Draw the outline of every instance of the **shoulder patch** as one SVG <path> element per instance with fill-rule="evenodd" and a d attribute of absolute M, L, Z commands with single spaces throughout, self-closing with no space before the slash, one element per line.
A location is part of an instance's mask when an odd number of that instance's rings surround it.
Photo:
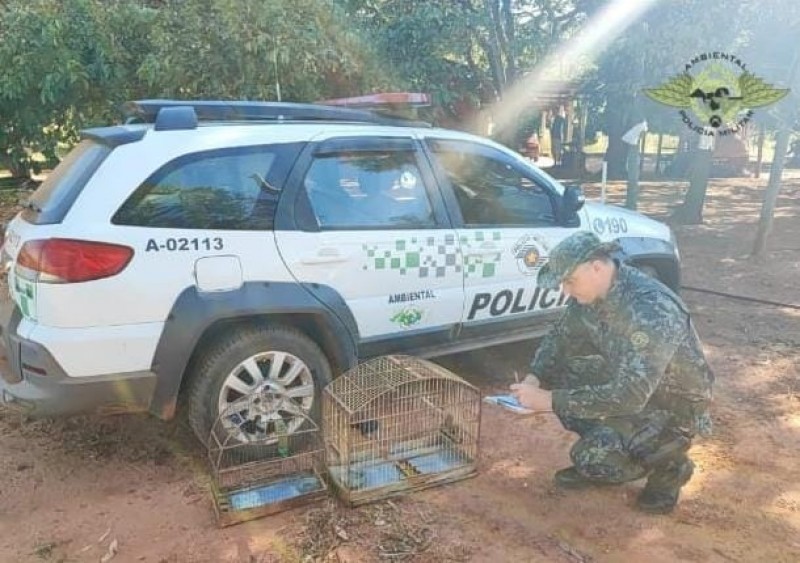
<path fill-rule="evenodd" d="M 650 340 L 649 336 L 645 332 L 637 331 L 632 333 L 630 337 L 630 341 L 634 348 L 638 350 L 645 348 L 649 344 Z"/>

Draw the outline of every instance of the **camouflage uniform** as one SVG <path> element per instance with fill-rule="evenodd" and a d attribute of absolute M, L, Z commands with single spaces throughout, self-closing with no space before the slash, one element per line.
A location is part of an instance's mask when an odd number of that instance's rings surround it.
<path fill-rule="evenodd" d="M 676 443 L 681 445 L 680 455 L 684 455 L 694 434 L 710 434 L 711 426 L 708 410 L 713 378 L 687 310 L 681 299 L 661 283 L 633 268 L 618 263 L 617 275 L 605 299 L 591 305 L 583 305 L 571 300 L 562 319 L 541 344 L 531 364 L 531 369 L 543 389 L 552 390 L 553 409 L 565 427 L 581 435 L 570 454 L 575 468 L 583 477 L 597 482 L 619 483 L 645 477 L 651 470 L 670 462 L 670 455 L 661 455 Z M 540 274 L 539 284 L 550 287 L 557 286 L 561 279 L 600 248 L 609 249 L 590 233 L 580 233 L 569 238 L 553 251 L 550 262 Z"/>

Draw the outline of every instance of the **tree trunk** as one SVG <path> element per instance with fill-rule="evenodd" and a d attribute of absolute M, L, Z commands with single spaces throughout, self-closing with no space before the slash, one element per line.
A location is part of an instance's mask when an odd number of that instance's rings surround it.
<path fill-rule="evenodd" d="M 489 23 L 488 30 L 488 38 L 482 41 L 483 47 L 487 54 L 489 61 L 497 93 L 501 96 L 505 89 L 507 83 L 503 61 L 503 47 L 501 34 L 502 32 L 499 11 L 499 7 L 496 0 L 491 0 L 485 4 Z"/>
<path fill-rule="evenodd" d="M 490 40 L 483 38 L 479 38 L 480 45 L 486 54 L 490 65 L 494 88 L 498 98 L 501 98 L 505 90 L 505 80 L 503 74 L 502 63 L 497 52 L 496 43 Z"/>
<path fill-rule="evenodd" d="M 645 161 L 647 157 L 647 151 L 646 153 L 647 143 L 647 133 L 644 133 L 640 141 L 640 152 L 639 173 L 640 177 L 644 170 Z"/>
<path fill-rule="evenodd" d="M 658 133 L 658 141 L 656 158 L 654 172 L 656 176 L 660 176 L 661 174 L 660 170 L 663 150 L 663 133 Z"/>
<path fill-rule="evenodd" d="M 503 13 L 505 37 L 505 46 L 506 50 L 505 54 L 506 60 L 506 78 L 509 83 L 513 84 L 516 80 L 518 72 L 516 62 L 516 35 L 514 15 L 512 9 L 512 0 L 503 0 L 503 5 L 502 9 Z"/>
<path fill-rule="evenodd" d="M 704 150 L 697 148 L 694 153 L 689 172 L 690 184 L 683 203 L 675 209 L 669 220 L 672 224 L 686 225 L 703 224 L 703 210 L 712 160 L 713 150 Z"/>
<path fill-rule="evenodd" d="M 627 145 L 622 141 L 622 137 L 625 133 L 629 121 L 627 108 L 631 106 L 633 102 L 632 97 L 621 95 L 609 96 L 606 112 L 605 129 L 608 136 L 608 147 L 604 157 L 608 164 L 608 180 L 620 180 L 626 178 L 626 162 L 628 154 Z"/>
<path fill-rule="evenodd" d="M 759 131 L 757 143 L 757 161 L 755 173 L 755 178 L 760 178 L 762 168 L 763 158 L 763 150 L 765 139 L 765 127 L 762 123 L 759 126 Z"/>
<path fill-rule="evenodd" d="M 772 226 L 776 201 L 780 191 L 785 158 L 789 143 L 791 131 L 785 126 L 777 133 L 775 151 L 760 216 L 759 224 L 752 252 L 752 257 L 763 257 L 766 251 L 768 236 Z"/>
<path fill-rule="evenodd" d="M 786 115 L 782 116 L 780 129 L 776 136 L 776 143 L 773 161 L 770 168 L 770 174 L 760 215 L 759 224 L 751 255 L 757 259 L 763 259 L 767 245 L 767 239 L 772 226 L 776 201 L 780 191 L 783 170 L 792 128 L 797 116 L 796 109 L 786 110 Z M 790 87 L 794 86 L 800 65 L 800 51 L 796 51 L 786 82 Z"/>
<path fill-rule="evenodd" d="M 10 173 L 13 178 L 26 179 L 31 179 L 31 172 L 26 163 L 22 162 L 10 155 L 6 156 L 0 157 L 0 167 L 5 167 Z"/>

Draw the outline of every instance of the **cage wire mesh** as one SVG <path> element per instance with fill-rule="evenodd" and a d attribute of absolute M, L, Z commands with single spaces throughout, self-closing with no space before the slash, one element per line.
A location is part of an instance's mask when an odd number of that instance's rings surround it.
<path fill-rule="evenodd" d="M 319 427 L 304 411 L 284 398 L 264 388 L 244 396 L 229 405 L 218 417 L 209 435 L 207 445 L 212 474 L 212 492 L 218 524 L 225 526 L 271 514 L 309 503 L 327 495 L 327 487 L 323 478 L 323 450 Z"/>
<path fill-rule="evenodd" d="M 448 370 L 423 359 L 394 355 L 380 357 L 358 365 L 328 385 L 323 394 L 323 421 L 326 465 L 330 481 L 344 502 L 355 505 L 402 493 L 468 477 L 475 474 L 477 461 L 481 403 L 479 390 Z"/>

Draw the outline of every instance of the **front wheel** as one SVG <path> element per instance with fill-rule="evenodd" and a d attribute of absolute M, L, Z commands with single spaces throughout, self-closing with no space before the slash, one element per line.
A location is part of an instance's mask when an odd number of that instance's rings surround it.
<path fill-rule="evenodd" d="M 322 388 L 331 380 L 331 368 L 325 355 L 317 344 L 303 333 L 289 327 L 264 326 L 235 330 L 215 342 L 200 358 L 196 364 L 189 389 L 187 418 L 192 429 L 202 442 L 206 443 L 213 427 L 227 435 L 217 437 L 222 440 L 239 444 L 254 443 L 265 445 L 276 444 L 280 433 L 292 433 L 301 429 L 308 418 L 319 421 Z"/>

